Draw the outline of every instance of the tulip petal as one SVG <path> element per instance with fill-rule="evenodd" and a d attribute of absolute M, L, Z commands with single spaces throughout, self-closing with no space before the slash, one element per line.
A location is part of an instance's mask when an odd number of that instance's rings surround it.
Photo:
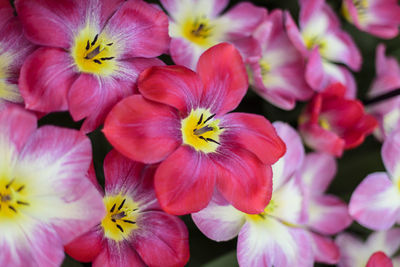
<path fill-rule="evenodd" d="M 102 241 L 103 235 L 101 227 L 96 227 L 89 230 L 89 231 L 73 240 L 66 245 L 64 247 L 66 253 L 73 258 L 78 261 L 85 262 L 92 262 L 100 253 L 103 247 L 101 246 L 103 245 Z"/>
<path fill-rule="evenodd" d="M 320 262 L 328 264 L 337 264 L 340 258 L 340 251 L 338 246 L 334 243 L 332 239 L 311 232 L 312 243 L 313 243 L 314 260 Z"/>
<path fill-rule="evenodd" d="M 129 242 L 116 242 L 110 239 L 103 240 L 103 249 L 93 262 L 92 265 L 94 267 L 113 267 L 117 266 L 120 267 L 130 267 L 134 266 L 141 267 L 145 267 L 146 265 L 138 254 L 135 249 L 134 250 Z"/>
<path fill-rule="evenodd" d="M 380 251 L 378 252 L 374 252 L 376 253 L 372 254 L 367 263 L 366 267 L 393 267 L 393 265 L 391 259 L 384 253 Z"/>
<path fill-rule="evenodd" d="M 388 172 L 394 183 L 399 184 L 400 180 L 400 130 L 395 132 L 394 132 L 388 137 L 387 138 L 382 147 L 382 157 L 385 167 Z"/>

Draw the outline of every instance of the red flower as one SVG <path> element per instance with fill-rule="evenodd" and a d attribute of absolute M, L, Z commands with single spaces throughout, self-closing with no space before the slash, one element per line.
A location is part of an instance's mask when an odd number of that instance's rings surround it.
<path fill-rule="evenodd" d="M 263 116 L 241 113 L 225 114 L 237 107 L 247 90 L 248 86 L 247 75 L 241 56 L 232 45 L 222 43 L 209 49 L 200 57 L 197 67 L 198 74 L 182 66 L 151 67 L 140 75 L 138 87 L 143 96 L 137 95 L 124 99 L 113 108 L 106 119 L 103 131 L 113 146 L 130 159 L 147 163 L 154 163 L 162 161 L 155 174 L 155 190 L 162 207 L 168 212 L 176 214 L 184 214 L 198 211 L 207 206 L 216 187 L 229 202 L 238 209 L 247 213 L 261 213 L 270 200 L 272 188 L 272 173 L 270 165 L 277 161 L 285 152 L 285 146 L 273 127 Z"/>
<path fill-rule="evenodd" d="M 365 114 L 364 108 L 361 102 L 357 100 L 347 99 L 345 97 L 346 88 L 341 83 L 336 83 L 329 86 L 321 93 L 316 94 L 308 105 L 303 113 L 300 117 L 299 124 L 299 128 L 306 144 L 310 147 L 319 151 L 323 151 L 336 156 L 341 156 L 344 150 L 356 147 L 362 143 L 366 135 L 370 134 L 377 125 L 377 121 L 372 116 Z"/>

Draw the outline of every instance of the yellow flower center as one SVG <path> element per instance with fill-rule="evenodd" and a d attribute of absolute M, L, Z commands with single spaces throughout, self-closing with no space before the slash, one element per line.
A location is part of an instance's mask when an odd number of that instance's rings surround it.
<path fill-rule="evenodd" d="M 117 69 L 117 65 L 115 60 L 118 51 L 113 41 L 104 33 L 99 34 L 88 26 L 87 26 L 76 36 L 74 45 L 71 51 L 71 54 L 79 71 L 82 72 L 94 74 L 101 76 L 107 76 L 112 74 Z"/>
<path fill-rule="evenodd" d="M 21 211 L 27 208 L 30 204 L 26 199 L 26 195 L 25 193 L 26 189 L 24 184 L 20 183 L 14 178 L 10 180 L 4 178 L 0 180 L 0 221 L 11 220 L 15 220 L 19 216 L 21 216 Z"/>
<path fill-rule="evenodd" d="M 220 120 L 214 118 L 215 114 L 211 114 L 209 110 L 201 108 L 195 110 L 191 110 L 190 114 L 186 118 L 182 120 L 181 124 L 181 128 L 183 143 L 191 146 L 197 151 L 201 151 L 207 153 L 215 152 L 220 144 L 220 135 L 223 131 L 223 128 L 219 127 Z"/>
<path fill-rule="evenodd" d="M 327 119 L 323 118 L 320 117 L 319 120 L 319 125 L 324 129 L 330 131 L 331 129 L 331 127 Z"/>
<path fill-rule="evenodd" d="M 204 16 L 199 17 L 191 18 L 190 18 L 186 20 L 183 24 L 183 29 L 182 27 L 183 35 L 184 37 L 188 39 L 188 40 L 201 46 L 208 47 L 212 45 L 212 43 L 211 38 L 213 34 L 213 30 L 214 26 L 212 24 L 209 20 L 209 19 Z"/>
<path fill-rule="evenodd" d="M 105 237 L 112 239 L 116 241 L 121 241 L 128 238 L 133 230 L 139 228 L 136 224 L 137 216 L 138 216 L 137 212 L 139 207 L 137 203 L 133 201 L 130 197 L 123 195 L 119 194 L 114 196 L 107 196 L 103 199 L 107 212 L 106 216 L 102 219 L 101 225 L 103 228 Z"/>
<path fill-rule="evenodd" d="M 278 206 L 274 200 L 272 198 L 269 203 L 264 210 L 264 212 L 257 214 L 246 214 L 246 217 L 252 221 L 257 222 L 265 220 L 267 217 L 271 215 Z"/>

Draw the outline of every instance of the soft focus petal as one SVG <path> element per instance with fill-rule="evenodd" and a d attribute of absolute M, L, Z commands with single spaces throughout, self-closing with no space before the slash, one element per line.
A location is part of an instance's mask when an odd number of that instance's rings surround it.
<path fill-rule="evenodd" d="M 184 38 L 172 38 L 170 44 L 170 54 L 175 64 L 184 66 L 193 70 L 195 70 L 199 58 L 204 51 L 201 47 L 195 46 L 188 40 Z"/>
<path fill-rule="evenodd" d="M 147 163 L 153 163 L 158 162 L 164 159 L 176 149 L 181 143 L 179 130 L 180 128 L 178 116 L 176 112 L 173 108 L 166 105 L 146 100 L 141 95 L 135 95 L 124 99 L 115 106 L 110 112 L 106 119 L 103 131 L 109 142 L 120 152 L 131 159 Z"/>
<path fill-rule="evenodd" d="M 114 266 L 123 267 L 130 267 L 134 266 L 141 267 L 145 267 L 146 265 L 136 251 L 129 242 L 116 242 L 110 239 L 103 240 L 103 249 L 93 262 L 92 265 L 94 267 L 116 267 Z"/>
<path fill-rule="evenodd" d="M 176 19 L 180 12 L 182 12 L 182 9 L 187 8 L 188 6 L 193 8 L 195 6 L 196 10 L 200 9 L 204 15 L 210 16 L 212 19 L 225 9 L 228 4 L 229 0 L 160 0 L 163 6 L 168 12 L 173 19 Z"/>
<path fill-rule="evenodd" d="M 398 250 L 400 246 L 400 229 L 398 228 L 392 228 L 386 231 L 377 231 L 372 233 L 368 238 L 366 245 L 371 251 L 371 253 L 376 251 L 380 251 L 384 252 L 387 256 L 392 257 Z"/>
<path fill-rule="evenodd" d="M 318 262 L 320 262 L 328 264 L 337 264 L 340 258 L 340 252 L 339 248 L 334 242 L 332 239 L 310 232 L 310 233 L 312 240 L 314 256 L 314 260 Z"/>
<path fill-rule="evenodd" d="M 76 238 L 66 245 L 64 247 L 66 253 L 70 256 L 78 261 L 85 262 L 92 262 L 100 253 L 103 248 L 102 245 L 102 237 L 103 233 L 99 227 L 95 227 L 90 230 L 84 234 Z"/>
<path fill-rule="evenodd" d="M 391 178 L 393 179 L 395 183 L 399 183 L 400 181 L 400 130 L 395 132 L 394 132 L 387 138 L 382 147 L 382 159 L 387 170 Z"/>
<path fill-rule="evenodd" d="M 373 254 L 372 254 L 367 263 L 366 267 L 393 267 L 393 265 L 391 259 L 384 253 L 380 251 Z"/>
<path fill-rule="evenodd" d="M 365 245 L 361 242 L 361 240 L 350 234 L 346 233 L 342 233 L 336 237 L 335 242 L 340 248 L 340 259 L 338 265 L 340 267 L 346 267 L 363 266 L 367 263 L 369 256 L 370 258 L 371 253 L 365 249 Z"/>

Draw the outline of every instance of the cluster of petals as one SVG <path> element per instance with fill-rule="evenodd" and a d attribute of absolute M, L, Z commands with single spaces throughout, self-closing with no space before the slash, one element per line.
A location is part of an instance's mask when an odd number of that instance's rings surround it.
<path fill-rule="evenodd" d="M 395 90 L 400 88 L 400 67 L 398 61 L 393 57 L 386 57 L 385 54 L 386 47 L 382 44 L 377 47 L 376 54 L 376 60 L 375 64 L 376 72 L 376 76 L 371 86 L 368 96 L 372 99 L 377 99 L 385 94 L 389 94 Z M 377 138 L 382 141 L 393 131 L 400 127 L 400 96 L 396 96 L 376 103 L 369 103 L 367 111 L 377 119 L 379 126 L 374 133 Z"/>
<path fill-rule="evenodd" d="M 90 140 L 83 134 L 75 130 L 61 128 L 53 126 L 44 126 L 37 129 L 37 117 L 19 107 L 7 107 L 0 113 L 0 173 L 0 266 L 28 267 L 41 266 L 47 267 L 54 266 L 60 266 L 64 257 L 63 246 L 95 225 L 104 215 L 104 207 L 101 196 L 91 182 L 85 177 L 91 161 L 91 147 Z"/>
<path fill-rule="evenodd" d="M 294 46 L 289 39 L 285 30 L 283 14 L 282 10 L 273 10 L 268 16 L 257 28 L 253 33 L 251 37 L 237 41 L 235 44 L 244 56 L 245 62 L 248 67 L 250 77 L 250 83 L 255 92 L 271 103 L 286 110 L 293 109 L 297 100 L 307 101 L 312 95 L 313 91 L 306 82 L 304 73 L 305 63 L 304 57 Z"/>
<path fill-rule="evenodd" d="M 400 6 L 398 0 L 343 0 L 342 8 L 342 12 L 345 18 L 359 29 L 379 37 L 387 39 L 392 38 L 397 36 L 399 32 L 400 20 Z"/>
<path fill-rule="evenodd" d="M 309 85 L 316 91 L 320 91 L 333 82 L 339 82 L 345 85 L 348 89 L 347 96 L 353 98 L 355 97 L 356 88 L 354 78 L 346 68 L 334 63 L 341 63 L 346 65 L 356 72 L 360 69 L 362 60 L 360 52 L 348 33 L 341 29 L 338 17 L 324 0 L 300 0 L 300 15 L 299 17 L 300 31 L 288 12 L 286 14 L 286 19 L 285 23 L 287 32 L 290 39 L 294 45 L 303 55 L 307 59 L 307 63 L 305 73 L 305 78 Z"/>
<path fill-rule="evenodd" d="M 14 15 L 14 11 L 9 0 L 1 0 L 0 3 L 0 110 L 10 103 L 22 103 L 23 99 L 19 91 L 18 85 L 18 81 L 20 70 L 25 59 L 35 48 L 33 44 L 27 40 L 23 34 L 22 26 L 18 18 Z"/>
<path fill-rule="evenodd" d="M 175 64 L 185 66 L 195 71 L 197 62 L 201 54 L 209 48 L 219 43 L 226 42 L 234 42 L 242 38 L 250 36 L 253 31 L 263 20 L 267 14 L 266 8 L 257 7 L 248 2 L 243 2 L 238 4 L 224 14 L 220 13 L 228 6 L 229 0 L 159 0 L 168 13 L 170 17 L 169 33 L 171 37 L 170 50 L 170 54 Z"/>
<path fill-rule="evenodd" d="M 138 84 L 141 95 L 135 95 L 124 99 L 113 108 L 106 119 L 103 132 L 112 145 L 124 155 L 134 160 L 147 163 L 161 162 L 155 174 L 155 191 L 163 209 L 172 214 L 185 214 L 198 211 L 207 206 L 216 187 L 223 196 L 238 209 L 248 213 L 260 213 L 270 200 L 272 188 L 272 177 L 271 164 L 275 163 L 285 152 L 285 145 L 277 135 L 275 129 L 263 116 L 243 113 L 226 113 L 237 107 L 247 90 L 248 84 L 246 70 L 239 52 L 231 44 L 223 43 L 211 48 L 201 55 L 197 67 L 197 73 L 181 66 L 152 67 L 141 74 Z"/>
<path fill-rule="evenodd" d="M 312 266 L 315 261 L 333 264 L 339 261 L 339 249 L 328 235 L 338 233 L 348 226 L 351 222 L 345 203 L 333 196 L 323 194 L 336 172 L 335 159 L 331 156 L 320 154 L 307 155 L 304 159 L 304 149 L 299 136 L 296 131 L 285 123 L 277 122 L 274 125 L 279 135 L 287 145 L 287 153 L 273 165 L 274 174 L 272 199 L 263 212 L 258 214 L 246 214 L 236 209 L 216 193 L 209 205 L 204 209 L 192 215 L 193 220 L 200 230 L 208 237 L 217 241 L 223 241 L 231 239 L 238 235 L 238 246 L 237 257 L 240 266 Z"/>
<path fill-rule="evenodd" d="M 370 267 L 396 267 L 400 266 L 400 257 L 393 257 L 399 248 L 400 246 L 400 228 L 393 228 L 388 230 L 373 232 L 365 242 L 353 235 L 348 233 L 342 233 L 337 236 L 335 240 L 340 249 L 341 257 L 338 266 L 343 267 L 363 266 Z"/>
<path fill-rule="evenodd" d="M 16 0 L 15 5 L 27 38 L 32 42 L 40 47 L 27 58 L 22 68 L 19 83 L 21 93 L 25 101 L 26 108 L 45 113 L 68 110 L 76 121 L 85 119 L 81 129 L 86 132 L 92 131 L 102 124 L 105 117 L 114 104 L 123 98 L 134 93 L 135 85 L 138 76 L 141 71 L 150 66 L 163 64 L 159 60 L 154 58 L 166 52 L 169 43 L 168 28 L 168 17 L 157 8 L 141 0 L 62 0 L 58 1 L 46 0 Z"/>
<path fill-rule="evenodd" d="M 330 85 L 323 91 L 314 95 L 312 99 L 308 104 L 299 119 L 299 129 L 305 142 L 310 148 L 321 151 L 340 157 L 344 150 L 353 148 L 361 144 L 364 140 L 365 136 L 373 132 L 377 125 L 376 119 L 372 116 L 365 113 L 363 105 L 359 100 L 348 99 L 345 95 L 346 89 L 341 83 L 336 83 Z"/>
<path fill-rule="evenodd" d="M 357 222 L 366 227 L 375 230 L 384 230 L 388 229 L 393 225 L 400 220 L 400 130 L 391 133 L 385 140 L 383 144 L 381 153 L 383 162 L 387 172 L 377 172 L 369 174 L 358 186 L 352 194 L 349 205 L 349 213 Z"/>
<path fill-rule="evenodd" d="M 93 267 L 110 267 L 117 266 L 121 267 L 138 266 L 184 266 L 189 258 L 188 234 L 185 224 L 177 217 L 166 213 L 162 210 L 156 198 L 153 186 L 153 181 L 155 166 L 147 165 L 129 160 L 114 150 L 107 154 L 104 163 L 105 185 L 105 194 L 98 183 L 92 167 L 88 173 L 88 178 L 96 187 L 104 198 L 104 202 L 108 213 L 101 222 L 97 219 L 97 225 L 65 246 L 66 252 L 75 259 L 84 262 L 93 262 Z"/>

